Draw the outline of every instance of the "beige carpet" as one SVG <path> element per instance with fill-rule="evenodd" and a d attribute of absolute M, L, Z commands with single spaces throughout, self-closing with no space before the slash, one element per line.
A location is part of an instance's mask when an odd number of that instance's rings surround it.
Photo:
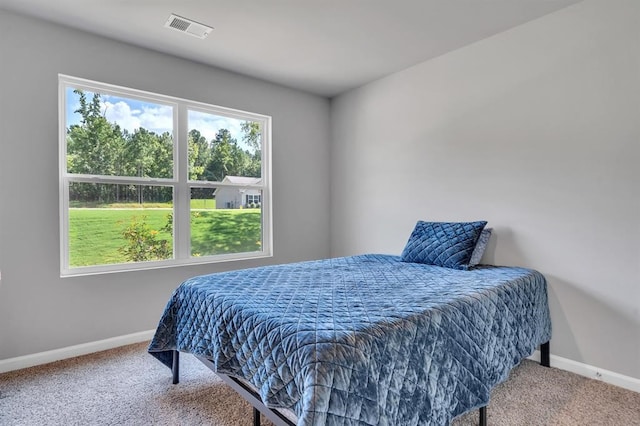
<path fill-rule="evenodd" d="M 170 370 L 146 353 L 146 344 L 136 344 L 112 350 L 0 375 L 0 425 L 193 425 L 232 426 L 251 425 L 251 407 L 195 358 L 186 354 L 181 357 L 181 384 L 172 386 Z M 527 360 L 513 371 L 510 379 L 494 390 L 488 412 L 489 426 L 546 425 L 608 425 L 617 426 L 640 425 L 640 394 L 555 369 L 548 369 Z M 454 420 L 453 426 L 477 425 L 477 411 Z M 263 426 L 272 424 L 263 420 Z"/>

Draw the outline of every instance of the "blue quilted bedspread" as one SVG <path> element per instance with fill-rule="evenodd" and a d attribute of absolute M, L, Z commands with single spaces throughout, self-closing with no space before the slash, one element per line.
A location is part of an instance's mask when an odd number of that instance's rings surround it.
<path fill-rule="evenodd" d="M 523 268 L 486 266 L 464 271 L 401 261 L 399 257 L 384 255 L 357 256 L 249 269 L 195 277 L 186 281 L 174 291 L 148 350 L 167 365 L 171 366 L 171 350 L 175 349 L 210 358 L 218 372 L 246 379 L 258 389 L 264 403 L 269 406 L 289 408 L 298 415 L 298 425 L 446 425 L 456 416 L 488 403 L 491 389 L 506 378 L 512 368 L 550 338 L 551 330 L 545 279 L 539 272 Z"/>

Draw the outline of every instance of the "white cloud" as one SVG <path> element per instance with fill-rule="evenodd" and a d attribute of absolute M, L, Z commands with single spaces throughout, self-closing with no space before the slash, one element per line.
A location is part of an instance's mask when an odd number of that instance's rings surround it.
<path fill-rule="evenodd" d="M 139 117 L 142 127 L 149 129 L 154 129 L 159 133 L 167 131 L 172 132 L 173 124 L 172 108 L 167 106 L 160 106 L 154 107 L 142 106 L 142 112 Z"/>
<path fill-rule="evenodd" d="M 114 103 L 107 101 L 103 102 L 103 109 L 105 117 L 109 122 L 116 123 L 121 127 L 131 132 L 140 127 L 140 119 L 134 115 L 139 114 L 139 110 L 132 110 L 128 104 L 122 101 Z"/>
<path fill-rule="evenodd" d="M 155 106 L 141 105 L 140 108 L 133 108 L 129 103 L 122 101 L 118 101 L 114 103 L 107 101 L 103 101 L 103 109 L 106 119 L 110 122 L 118 124 L 120 127 L 132 132 L 141 127 L 158 133 L 162 133 L 166 131 L 172 132 L 173 125 L 172 108 L 167 106 Z"/>
<path fill-rule="evenodd" d="M 199 131 L 209 142 L 214 139 L 217 133 L 221 129 L 228 129 L 232 137 L 236 139 L 241 146 L 242 144 L 241 120 L 234 119 L 195 111 L 189 111 L 189 119 L 188 126 L 190 130 L 195 129 Z"/>

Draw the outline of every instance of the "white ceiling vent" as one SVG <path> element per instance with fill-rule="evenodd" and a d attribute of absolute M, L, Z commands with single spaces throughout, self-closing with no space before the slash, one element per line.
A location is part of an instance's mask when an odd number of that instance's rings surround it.
<path fill-rule="evenodd" d="M 171 14 L 165 23 L 165 28 L 170 28 L 195 37 L 202 39 L 206 38 L 213 29 L 213 28 L 205 25 L 183 17 L 173 14 Z"/>

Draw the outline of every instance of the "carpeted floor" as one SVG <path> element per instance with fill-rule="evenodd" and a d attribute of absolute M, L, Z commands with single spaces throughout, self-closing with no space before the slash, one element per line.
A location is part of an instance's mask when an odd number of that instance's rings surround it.
<path fill-rule="evenodd" d="M 192 356 L 186 355 L 181 356 L 181 384 L 172 386 L 170 370 L 146 353 L 146 344 L 136 344 L 112 350 L 0 375 L 0 425 L 197 425 L 232 426 L 251 425 L 251 407 L 211 372 Z M 621 426 L 640 425 L 640 394 L 559 370 L 544 368 L 531 361 L 525 361 L 513 371 L 509 380 L 494 390 L 488 410 L 488 422 L 490 426 L 545 425 L 604 425 Z M 453 426 L 477 425 L 477 412 L 473 412 L 454 420 Z M 272 426 L 270 422 L 263 420 L 263 425 Z"/>

